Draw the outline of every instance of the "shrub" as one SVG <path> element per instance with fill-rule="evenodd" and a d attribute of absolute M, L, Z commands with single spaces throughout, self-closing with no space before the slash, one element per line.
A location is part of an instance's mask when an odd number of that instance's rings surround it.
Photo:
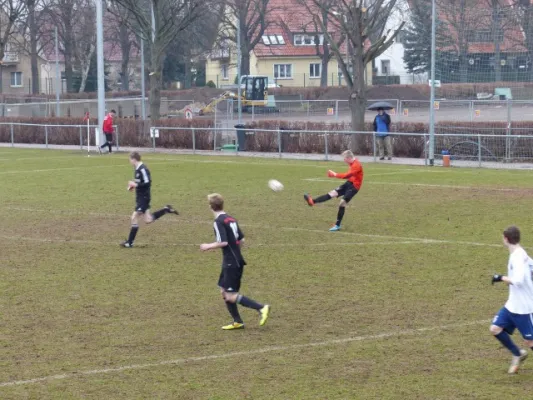
<path fill-rule="evenodd" d="M 217 87 L 215 83 L 211 80 L 207 82 L 206 85 L 206 86 L 211 88 L 215 88 Z"/>

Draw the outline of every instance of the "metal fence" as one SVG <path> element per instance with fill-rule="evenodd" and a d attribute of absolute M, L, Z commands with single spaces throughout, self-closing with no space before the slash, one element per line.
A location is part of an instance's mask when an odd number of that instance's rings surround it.
<path fill-rule="evenodd" d="M 273 157 L 286 158 L 304 157 L 311 155 L 327 161 L 347 148 L 354 149 L 357 155 L 365 156 L 377 161 L 379 137 L 373 132 L 287 130 L 281 129 L 246 129 L 200 128 L 154 127 L 149 132 L 140 134 L 120 132 L 117 127 L 115 137 L 115 146 L 144 147 L 147 151 L 174 150 L 192 154 L 210 152 L 229 152 L 237 156 L 241 154 L 260 153 Z M 523 134 L 527 131 L 523 129 L 509 129 L 506 134 L 476 133 L 461 133 L 435 134 L 435 157 L 438 161 L 444 155 L 449 155 L 457 165 L 480 166 L 500 166 L 521 163 L 530 163 L 533 168 L 533 134 Z M 86 151 L 89 137 L 91 146 L 95 145 L 95 125 L 44 125 L 9 123 L 0 123 L 0 141 L 14 147 L 25 144 L 36 145 L 43 148 L 57 148 L 63 145 L 77 146 Z M 393 157 L 414 160 L 428 164 L 429 135 L 425 133 L 392 133 Z"/>

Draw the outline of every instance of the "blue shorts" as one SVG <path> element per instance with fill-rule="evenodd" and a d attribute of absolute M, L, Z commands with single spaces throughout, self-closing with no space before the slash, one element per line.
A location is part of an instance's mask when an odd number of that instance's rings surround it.
<path fill-rule="evenodd" d="M 504 329 L 504 330 L 510 334 L 513 334 L 514 330 L 517 329 L 525 340 L 533 340 L 533 314 L 518 314 L 512 313 L 504 307 L 499 310 L 499 311 L 493 319 L 492 324 Z"/>

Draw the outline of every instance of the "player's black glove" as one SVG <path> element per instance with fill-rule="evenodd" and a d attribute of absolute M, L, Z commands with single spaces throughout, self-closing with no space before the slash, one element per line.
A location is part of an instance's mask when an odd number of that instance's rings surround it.
<path fill-rule="evenodd" d="M 491 284 L 494 284 L 496 282 L 501 282 L 503 276 L 498 274 L 494 274 L 492 277 L 491 282 Z"/>

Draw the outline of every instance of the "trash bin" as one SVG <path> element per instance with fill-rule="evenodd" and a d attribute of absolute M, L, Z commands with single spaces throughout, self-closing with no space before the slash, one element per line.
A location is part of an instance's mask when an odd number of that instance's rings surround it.
<path fill-rule="evenodd" d="M 245 131 L 246 126 L 243 124 L 239 124 L 235 125 L 237 136 L 238 151 L 245 151 L 246 145 L 246 129 Z"/>
<path fill-rule="evenodd" d="M 443 150 L 442 153 L 443 163 L 443 167 L 450 167 L 450 155 L 448 150 Z"/>

